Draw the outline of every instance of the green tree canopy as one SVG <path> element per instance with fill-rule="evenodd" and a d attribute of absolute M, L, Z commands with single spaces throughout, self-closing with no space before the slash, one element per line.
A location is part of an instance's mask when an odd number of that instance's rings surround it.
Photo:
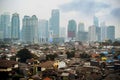
<path fill-rule="evenodd" d="M 19 58 L 20 58 L 19 61 L 25 63 L 27 59 L 29 59 L 33 58 L 33 55 L 32 54 L 28 49 L 24 48 L 25 49 L 20 49 L 22 50 L 18 51 L 16 56 Z"/>

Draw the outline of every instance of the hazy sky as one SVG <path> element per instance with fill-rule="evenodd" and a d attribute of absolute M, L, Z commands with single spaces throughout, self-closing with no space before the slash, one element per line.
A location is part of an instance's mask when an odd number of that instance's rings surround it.
<path fill-rule="evenodd" d="M 30 16 L 35 14 L 40 19 L 47 19 L 47 21 L 50 17 L 52 8 L 53 9 L 60 9 L 60 26 L 63 27 L 67 27 L 68 21 L 69 19 L 73 19 L 77 21 L 77 23 L 80 22 L 84 22 L 86 27 L 86 29 L 91 25 L 93 24 L 93 16 L 95 15 L 99 18 L 100 22 L 106 21 L 106 25 L 115 25 L 116 27 L 116 37 L 120 37 L 120 32 L 119 34 L 120 28 L 119 29 L 120 25 L 120 0 L 0 0 L 0 14 L 4 13 L 5 12 L 10 12 L 10 14 L 15 13 L 15 12 L 19 13 L 21 18 L 23 18 L 24 15 L 28 15 Z"/>

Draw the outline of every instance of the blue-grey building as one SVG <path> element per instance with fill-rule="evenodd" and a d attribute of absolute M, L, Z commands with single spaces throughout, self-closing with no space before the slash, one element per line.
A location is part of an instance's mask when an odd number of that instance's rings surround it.
<path fill-rule="evenodd" d="M 47 43 L 48 41 L 49 35 L 48 24 L 48 20 L 39 20 L 39 24 L 38 22 L 39 26 L 38 24 L 38 30 L 39 42 L 42 43 Z"/>
<path fill-rule="evenodd" d="M 99 21 L 97 17 L 95 16 L 94 15 L 93 22 L 94 26 L 99 27 Z"/>
<path fill-rule="evenodd" d="M 12 40 L 19 40 L 20 38 L 20 23 L 19 14 L 17 13 L 13 13 L 15 14 L 12 14 L 11 27 L 11 36 Z"/>
<path fill-rule="evenodd" d="M 85 29 L 84 23 L 79 23 L 78 26 L 78 31 L 83 31 L 84 33 Z"/>
<path fill-rule="evenodd" d="M 53 9 L 51 15 L 51 17 L 49 21 L 49 31 L 53 33 L 52 36 L 53 40 L 55 43 L 58 42 L 60 42 L 56 40 L 59 40 L 59 34 L 60 24 L 59 26 L 60 20 L 60 14 L 58 9 Z"/>
<path fill-rule="evenodd" d="M 7 41 L 11 40 L 11 30 L 10 17 L 9 13 L 5 13 L 1 15 L 1 24 L 0 28 L 1 36 L 3 39 L 3 40 Z"/>
<path fill-rule="evenodd" d="M 76 22 L 75 20 L 69 20 L 68 25 L 68 32 L 67 30 L 68 34 L 67 32 L 68 38 L 70 40 L 75 40 L 76 38 L 77 27 Z"/>
<path fill-rule="evenodd" d="M 24 16 L 23 20 L 22 21 L 22 41 L 26 43 L 31 43 L 33 41 L 32 34 L 32 30 L 31 32 L 32 29 L 30 25 L 30 16 Z"/>
<path fill-rule="evenodd" d="M 113 41 L 115 40 L 115 26 L 108 26 L 107 31 L 107 39 L 109 39 Z"/>
<path fill-rule="evenodd" d="M 38 43 L 38 20 L 36 16 L 34 14 L 32 17 L 28 16 L 24 16 L 23 21 L 22 34 L 22 38 L 23 42 L 28 43 Z"/>
<path fill-rule="evenodd" d="M 85 28 L 84 23 L 79 23 L 78 26 L 77 37 L 77 41 L 86 42 L 88 41 L 88 32 L 85 32 Z"/>
<path fill-rule="evenodd" d="M 107 25 L 106 27 L 105 22 L 102 22 L 100 25 L 100 33 L 101 31 L 100 38 L 101 43 L 102 42 L 106 40 L 107 40 Z"/>

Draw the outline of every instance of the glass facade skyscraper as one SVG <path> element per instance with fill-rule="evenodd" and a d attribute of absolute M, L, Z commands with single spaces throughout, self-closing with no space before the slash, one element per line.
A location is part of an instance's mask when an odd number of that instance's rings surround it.
<path fill-rule="evenodd" d="M 48 42 L 48 38 L 49 34 L 48 29 L 48 21 L 46 20 L 39 20 L 38 31 L 39 41 L 40 43 L 44 43 Z"/>
<path fill-rule="evenodd" d="M 36 16 L 34 14 L 32 17 L 28 16 L 24 16 L 23 21 L 22 35 L 23 39 L 22 37 L 23 41 L 23 42 L 30 43 L 38 43 L 38 20 Z"/>
<path fill-rule="evenodd" d="M 76 36 L 77 27 L 76 22 L 75 20 L 69 20 L 68 25 L 68 36 L 69 40 L 75 40 Z"/>
<path fill-rule="evenodd" d="M 108 26 L 107 31 L 107 38 L 113 41 L 115 40 L 115 26 Z"/>
<path fill-rule="evenodd" d="M 95 15 L 93 21 L 94 26 L 99 27 L 99 21 L 97 17 Z"/>
<path fill-rule="evenodd" d="M 84 33 L 85 30 L 84 23 L 79 23 L 78 26 L 78 31 L 83 31 Z"/>
<path fill-rule="evenodd" d="M 9 13 L 5 13 L 1 15 L 1 27 L 0 27 L 2 35 L 0 36 L 3 36 L 3 39 L 9 41 L 11 38 L 11 30 L 10 17 Z"/>
<path fill-rule="evenodd" d="M 33 15 L 30 20 L 30 25 L 32 29 L 31 33 L 32 32 L 33 43 L 38 43 L 38 17 L 37 19 L 36 15 Z"/>
<path fill-rule="evenodd" d="M 90 26 L 89 29 L 88 36 L 89 34 L 89 42 L 93 42 L 98 41 L 98 37 L 96 33 L 96 26 L 92 25 L 94 26 Z"/>
<path fill-rule="evenodd" d="M 58 9 L 53 9 L 51 15 L 49 22 L 49 32 L 50 36 L 49 34 L 49 39 L 52 39 L 52 42 L 55 43 L 59 43 L 59 36 L 60 24 L 59 26 L 60 20 L 60 14 Z M 52 34 L 51 35 L 51 33 L 52 33 Z"/>
<path fill-rule="evenodd" d="M 12 40 L 19 40 L 20 38 L 20 23 L 19 14 L 15 13 L 12 15 L 11 26 L 11 36 Z"/>
<path fill-rule="evenodd" d="M 102 42 L 106 40 L 107 38 L 107 25 L 106 27 L 105 22 L 103 22 L 102 24 L 101 22 L 100 29 L 101 35 L 100 33 L 101 40 L 100 38 L 101 42 Z"/>

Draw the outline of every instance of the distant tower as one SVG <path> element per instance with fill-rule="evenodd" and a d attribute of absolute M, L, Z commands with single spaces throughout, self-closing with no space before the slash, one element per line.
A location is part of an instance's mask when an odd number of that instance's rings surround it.
<path fill-rule="evenodd" d="M 2 42 L 4 38 L 3 33 L 4 32 L 3 29 L 1 21 L 1 14 L 0 17 L 0 39 Z"/>
<path fill-rule="evenodd" d="M 24 16 L 23 21 L 22 35 L 23 39 L 22 37 L 23 41 L 23 42 L 30 43 L 38 43 L 38 20 L 36 16 L 34 14 L 32 17 L 26 16 Z"/>
<path fill-rule="evenodd" d="M 94 26 L 99 27 L 99 21 L 97 17 L 95 15 L 93 21 Z"/>
<path fill-rule="evenodd" d="M 85 32 L 85 30 L 84 26 L 85 28 L 84 23 L 79 23 L 78 26 L 77 36 L 77 40 L 83 42 L 87 42 L 88 40 L 88 32 Z"/>
<path fill-rule="evenodd" d="M 39 42 L 42 43 L 47 43 L 48 41 L 49 32 L 48 29 L 48 21 L 46 20 L 39 20 L 38 30 Z"/>
<path fill-rule="evenodd" d="M 75 20 L 69 20 L 68 25 L 68 36 L 69 40 L 75 40 L 76 36 L 77 26 Z"/>
<path fill-rule="evenodd" d="M 26 43 L 31 43 L 33 39 L 32 39 L 31 35 L 32 35 L 31 29 L 32 31 L 30 24 L 30 17 L 28 16 L 24 16 L 23 20 L 22 21 L 23 25 L 22 26 L 22 41 Z"/>
<path fill-rule="evenodd" d="M 9 13 L 5 13 L 1 15 L 1 29 L 0 27 L 1 31 L 2 35 L 3 33 L 3 39 L 8 41 L 9 40 L 11 39 L 11 30 L 10 17 Z"/>
<path fill-rule="evenodd" d="M 31 25 L 30 26 L 32 27 L 32 31 L 33 43 L 38 43 L 38 17 L 37 19 L 36 15 L 33 15 L 31 18 Z"/>
<path fill-rule="evenodd" d="M 94 16 L 93 20 L 93 24 L 96 28 L 97 41 L 100 41 L 101 38 L 100 37 L 101 34 L 99 25 L 99 21 L 98 17 Z"/>
<path fill-rule="evenodd" d="M 15 13 L 12 15 L 11 26 L 11 36 L 12 40 L 19 40 L 20 38 L 20 23 L 19 14 Z"/>
<path fill-rule="evenodd" d="M 89 36 L 89 42 L 93 42 L 97 41 L 98 37 L 96 33 L 96 28 L 93 24 L 93 26 L 91 26 L 90 25 L 88 34 Z"/>
<path fill-rule="evenodd" d="M 101 38 L 101 42 L 105 41 L 107 38 L 107 25 L 106 27 L 105 22 L 104 22 L 100 24 L 101 32 L 101 36 L 100 34 Z"/>
<path fill-rule="evenodd" d="M 78 26 L 78 31 L 80 31 L 84 32 L 85 30 L 84 23 L 79 23 Z"/>
<path fill-rule="evenodd" d="M 115 40 L 115 26 L 108 26 L 107 31 L 107 38 L 113 41 Z"/>
<path fill-rule="evenodd" d="M 53 9 L 51 15 L 51 17 L 49 23 L 49 30 L 53 32 L 53 36 L 52 34 L 53 40 L 55 42 L 59 42 L 56 40 L 59 40 L 59 32 L 60 24 L 59 26 L 60 20 L 60 14 L 58 9 Z"/>

